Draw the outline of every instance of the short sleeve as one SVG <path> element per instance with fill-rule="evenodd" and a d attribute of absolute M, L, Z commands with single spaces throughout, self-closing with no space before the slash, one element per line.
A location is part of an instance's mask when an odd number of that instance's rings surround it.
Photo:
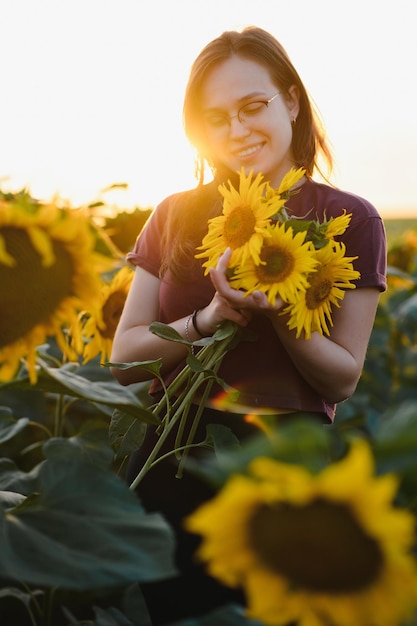
<path fill-rule="evenodd" d="M 159 277 L 162 256 L 161 243 L 163 231 L 166 221 L 169 204 L 169 199 L 167 198 L 154 210 L 139 235 L 135 243 L 133 250 L 127 254 L 126 259 L 127 263 L 134 267 L 138 266 L 144 269 L 153 275 Z"/>
<path fill-rule="evenodd" d="M 360 272 L 360 277 L 356 282 L 357 287 L 376 287 L 382 292 L 387 289 L 386 275 L 387 267 L 386 234 L 383 222 L 379 215 L 372 215 L 359 220 L 353 219 L 350 225 L 342 239 L 346 246 L 348 256 L 359 257 L 353 261 L 354 269 Z"/>

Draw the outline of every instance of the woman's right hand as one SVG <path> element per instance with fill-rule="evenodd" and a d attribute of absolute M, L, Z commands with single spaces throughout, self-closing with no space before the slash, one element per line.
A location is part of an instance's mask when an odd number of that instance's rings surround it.
<path fill-rule="evenodd" d="M 231 287 L 227 277 L 227 271 L 229 262 L 231 255 L 231 250 L 227 249 L 219 259 L 216 268 L 212 268 L 210 272 L 210 276 L 217 293 L 223 297 L 228 302 L 231 307 L 240 311 L 246 315 L 248 311 L 252 313 L 257 312 L 267 314 L 276 314 L 283 307 L 284 303 L 281 298 L 277 297 L 273 305 L 269 302 L 265 293 L 260 291 L 255 291 L 249 294 Z"/>
<path fill-rule="evenodd" d="M 252 317 L 254 312 L 261 312 L 267 315 L 279 311 L 283 305 L 282 299 L 278 298 L 274 306 L 269 303 L 266 295 L 260 291 L 256 291 L 247 296 L 244 292 L 232 288 L 229 283 L 226 272 L 231 254 L 231 250 L 227 250 L 220 258 L 216 267 L 211 270 L 210 275 L 213 284 L 216 290 L 215 295 L 209 305 L 198 312 L 198 327 L 205 335 L 209 335 L 213 334 L 220 323 L 225 320 L 229 320 L 234 322 L 241 326 L 246 326 Z"/>
<path fill-rule="evenodd" d="M 240 309 L 231 305 L 229 301 L 216 291 L 215 295 L 209 304 L 205 307 L 199 310 L 197 314 L 197 325 L 203 336 L 210 336 L 214 334 L 220 324 L 225 320 L 229 320 L 240 326 L 245 327 L 252 317 L 252 313 L 247 309 Z"/>

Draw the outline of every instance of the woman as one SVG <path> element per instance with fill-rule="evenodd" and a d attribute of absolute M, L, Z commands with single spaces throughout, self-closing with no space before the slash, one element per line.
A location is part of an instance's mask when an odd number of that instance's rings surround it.
<path fill-rule="evenodd" d="M 300 412 L 327 424 L 333 422 L 336 404 L 351 396 L 360 377 L 381 291 L 385 290 L 386 248 L 383 224 L 375 208 L 364 199 L 311 179 L 321 157 L 331 170 L 332 160 L 319 121 L 305 88 L 284 49 L 270 34 L 254 26 L 239 32 L 226 32 L 206 46 L 197 58 L 191 70 L 184 103 L 185 132 L 199 155 L 199 183 L 196 189 L 170 196 L 157 207 L 128 258 L 136 267 L 133 283 L 114 340 L 112 362 L 129 362 L 162 358 L 162 371 L 168 383 L 182 367 L 188 350 L 184 345 L 164 340 L 149 331 L 150 324 L 158 319 L 174 328 L 183 338 L 192 341 L 212 335 L 224 319 L 255 331 L 256 341 L 243 341 L 227 354 L 219 370 L 220 377 L 239 393 L 220 406 L 214 392 L 208 402 L 201 428 L 212 422 L 227 424 L 240 438 L 251 434 L 253 428 L 242 419 L 246 413 L 273 414 L 279 419 L 292 419 Z M 261 173 L 275 189 L 292 166 L 306 171 L 286 205 L 291 215 L 301 217 L 313 214 L 320 220 L 341 215 L 344 209 L 352 215 L 350 225 L 342 237 L 348 257 L 358 257 L 353 266 L 361 273 L 353 289 L 347 291 L 341 306 L 333 311 L 333 325 L 329 337 L 316 332 L 308 340 L 288 328 L 286 315 L 279 315 L 284 304 L 279 297 L 272 306 L 261 291 L 248 296 L 231 288 L 225 275 L 230 253 L 225 253 L 207 277 L 195 255 L 207 230 L 207 220 L 222 213 L 222 199 L 218 190 L 220 182 L 235 181 L 242 167 L 247 172 Z M 244 601 L 239 595 L 222 588 L 192 565 L 194 539 L 178 531 L 178 560 L 183 577 L 144 589 L 155 625 L 205 612 L 229 600 Z M 151 470 L 139 487 L 139 495 L 148 509 L 162 511 L 176 528 L 180 528 L 182 518 L 210 495 L 209 490 L 188 474 L 179 481 L 169 461 Z M 124 386 L 150 377 L 143 369 L 112 369 L 114 375 Z M 150 431 L 147 444 L 132 458 L 130 473 L 132 479 L 155 441 Z M 214 181 L 203 184 L 204 164 L 210 165 Z"/>

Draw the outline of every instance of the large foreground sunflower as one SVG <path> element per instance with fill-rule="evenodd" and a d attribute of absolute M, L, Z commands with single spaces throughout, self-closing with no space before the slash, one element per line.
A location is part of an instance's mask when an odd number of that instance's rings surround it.
<path fill-rule="evenodd" d="M 215 267 L 220 256 L 229 248 L 232 252 L 230 263 L 233 266 L 243 263 L 250 257 L 259 263 L 259 255 L 269 218 L 281 208 L 284 202 L 279 196 L 271 196 L 268 201 L 265 196 L 267 185 L 260 173 L 252 180 L 252 171 L 247 177 L 242 169 L 238 191 L 229 182 L 229 186 L 221 185 L 219 190 L 224 199 L 222 214 L 210 220 L 208 231 L 199 248 L 202 252 L 197 254 L 196 258 L 209 258 L 203 265 L 207 273 L 211 267 Z"/>
<path fill-rule="evenodd" d="M 236 289 L 243 289 L 248 295 L 257 289 L 266 294 L 270 303 L 274 306 L 277 296 L 281 297 L 286 302 L 293 302 L 299 290 L 305 290 L 308 285 L 307 277 L 315 268 L 317 264 L 314 255 L 314 248 L 311 243 L 305 242 L 306 236 L 306 230 L 294 234 L 292 227 L 286 228 L 285 224 L 277 223 L 266 228 L 266 236 L 259 254 L 259 264 L 252 259 L 248 259 L 246 263 L 238 266 L 230 280 L 231 286 Z"/>
<path fill-rule="evenodd" d="M 332 241 L 320 249 L 315 251 L 315 257 L 318 264 L 314 272 L 308 276 L 308 287 L 304 292 L 300 292 L 298 299 L 285 308 L 284 312 L 290 315 L 288 325 L 290 329 L 296 329 L 296 335 L 298 339 L 304 329 L 306 339 L 310 338 L 312 332 L 317 331 L 321 334 L 330 334 L 329 327 L 333 325 L 331 314 L 332 306 L 340 307 L 340 303 L 344 298 L 345 290 L 355 288 L 355 284 L 350 281 L 360 278 L 360 273 L 353 269 L 352 262 L 358 257 L 345 257 L 346 249 L 344 243 Z"/>
<path fill-rule="evenodd" d="M 94 313 L 88 314 L 88 318 L 84 325 L 82 332 L 85 339 L 83 354 L 84 364 L 101 354 L 101 361 L 104 362 L 110 357 L 115 333 L 126 299 L 133 278 L 134 272 L 127 266 L 119 270 L 114 276 L 111 282 L 107 284 L 104 283 L 101 290 L 101 309 L 98 319 Z"/>
<path fill-rule="evenodd" d="M 396 508 L 392 503 L 399 483 L 392 474 L 375 478 L 372 455 L 368 446 L 363 440 L 356 440 L 345 459 L 330 466 L 318 474 L 312 475 L 303 467 L 285 464 L 266 458 L 259 458 L 252 462 L 248 476 L 234 475 L 215 498 L 201 507 L 186 520 L 186 527 L 192 532 L 202 535 L 203 540 L 197 556 L 207 564 L 208 572 L 229 586 L 242 586 L 247 595 L 249 615 L 271 626 L 277 626 L 294 621 L 300 626 L 396 626 L 409 617 L 417 605 L 417 572 L 416 561 L 411 552 L 414 541 L 414 517 L 407 511 Z"/>
<path fill-rule="evenodd" d="M 50 336 L 55 336 L 61 351 L 71 359 L 76 356 L 67 339 L 66 330 L 75 321 L 80 309 L 96 310 L 99 305 L 101 282 L 98 273 L 98 257 L 94 252 L 94 238 L 90 224 L 80 211 L 73 209 L 61 209 L 52 204 L 42 206 L 24 194 L 0 202 L 0 281 L 1 287 L 0 310 L 0 381 L 7 381 L 15 376 L 22 358 L 25 358 L 31 382 L 36 382 L 36 350 Z"/>

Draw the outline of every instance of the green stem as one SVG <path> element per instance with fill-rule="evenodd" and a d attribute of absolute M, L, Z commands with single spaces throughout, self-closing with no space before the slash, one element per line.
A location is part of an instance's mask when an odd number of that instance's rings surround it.
<path fill-rule="evenodd" d="M 208 381 L 202 397 L 200 402 L 192 424 L 190 430 L 186 443 L 185 448 L 181 456 L 176 476 L 177 478 L 181 478 L 183 474 L 183 469 L 190 449 L 194 440 L 195 434 L 208 397 L 214 381 L 213 377 L 212 379 Z"/>
<path fill-rule="evenodd" d="M 64 419 L 64 396 L 61 394 L 59 394 L 57 400 L 55 409 L 54 432 L 54 437 L 61 437 L 62 435 Z"/>
<path fill-rule="evenodd" d="M 161 399 L 155 406 L 153 411 L 157 416 L 165 406 L 167 411 L 170 405 L 169 400 L 170 396 L 177 396 L 177 392 L 183 387 L 188 380 L 192 370 L 187 364 L 178 374 L 165 391 L 164 395 Z M 210 356 L 210 352 L 213 347 L 214 346 L 210 345 L 202 348 L 198 354 L 198 360 L 204 363 L 206 356 Z"/>
<path fill-rule="evenodd" d="M 163 454 L 153 461 L 152 467 L 156 466 L 158 463 L 182 451 L 193 448 L 198 448 L 205 447 L 210 448 L 210 446 L 206 443 L 206 439 L 202 441 L 197 443 L 187 444 L 171 450 Z"/>
<path fill-rule="evenodd" d="M 56 590 L 56 588 L 51 588 L 47 594 L 46 597 L 46 602 L 45 615 L 44 622 L 45 626 L 50 626 L 51 624 L 52 611 L 54 602 L 54 598 Z"/>
<path fill-rule="evenodd" d="M 27 592 L 30 596 L 35 609 L 39 615 L 39 617 L 42 617 L 43 613 L 41 606 L 31 588 L 24 582 L 21 582 L 22 586 Z M 37 622 L 30 605 L 27 606 L 27 611 L 30 617 L 30 619 L 33 625 L 36 626 Z"/>
<path fill-rule="evenodd" d="M 155 445 L 138 474 L 131 484 L 130 489 L 134 491 L 148 471 L 158 462 L 158 454 L 174 427 L 179 423 L 179 431 L 176 438 L 176 443 L 179 442 L 190 407 L 201 385 L 208 377 L 206 372 L 211 370 L 216 373 L 231 343 L 231 338 L 229 337 L 221 341 L 202 348 L 198 354 L 198 359 L 203 365 L 202 371 L 194 372 L 187 364 L 169 386 L 164 396 L 154 408 L 154 413 L 158 415 L 165 406 L 166 414 L 161 421 L 163 428 Z M 199 406 L 180 460 L 179 473 L 181 475 L 187 449 L 191 446 L 199 420 L 215 377 L 211 374 L 212 380 L 208 382 L 202 397 L 199 401 Z M 175 445 L 174 452 L 183 449 Z M 180 395 L 176 393 L 182 388 Z M 174 406 L 174 411 L 171 410 Z"/>
<path fill-rule="evenodd" d="M 44 425 L 38 422 L 32 421 L 34 420 L 29 420 L 28 425 L 29 426 L 40 429 L 42 431 L 46 434 L 48 439 L 52 437 L 52 434 L 48 428 Z"/>
<path fill-rule="evenodd" d="M 182 401 L 183 396 L 191 386 L 192 378 L 195 374 L 188 364 L 185 366 L 171 383 L 168 388 L 164 388 L 164 395 L 158 403 L 154 406 L 152 410 L 155 415 L 160 415 L 164 409 L 165 414 L 161 421 L 161 423 L 156 432 L 160 434 L 171 419 L 171 415 L 175 413 Z M 210 359 L 211 353 L 215 346 L 211 345 L 202 348 L 199 353 L 197 358 L 202 364 L 205 369 L 209 368 L 213 358 Z M 177 392 L 182 389 L 182 391 L 178 396 Z"/>
<path fill-rule="evenodd" d="M 204 375 L 199 372 L 198 379 L 187 392 L 183 398 L 181 395 L 181 400 L 176 411 L 172 416 L 169 422 L 167 422 L 154 447 L 149 455 L 140 471 L 130 486 L 130 490 L 134 490 L 149 470 L 153 465 L 154 461 L 157 456 L 159 451 L 165 442 L 171 432 L 180 419 L 186 407 L 192 400 L 196 391 L 200 385 L 200 380 Z"/>
<path fill-rule="evenodd" d="M 65 414 L 65 399 L 63 394 L 58 394 L 58 397 L 55 409 L 54 427 L 54 431 L 53 435 L 56 437 L 62 437 L 63 426 Z M 38 362 L 43 368 L 47 370 L 48 366 L 44 360 L 38 357 Z M 63 360 L 62 365 L 65 361 Z"/>

